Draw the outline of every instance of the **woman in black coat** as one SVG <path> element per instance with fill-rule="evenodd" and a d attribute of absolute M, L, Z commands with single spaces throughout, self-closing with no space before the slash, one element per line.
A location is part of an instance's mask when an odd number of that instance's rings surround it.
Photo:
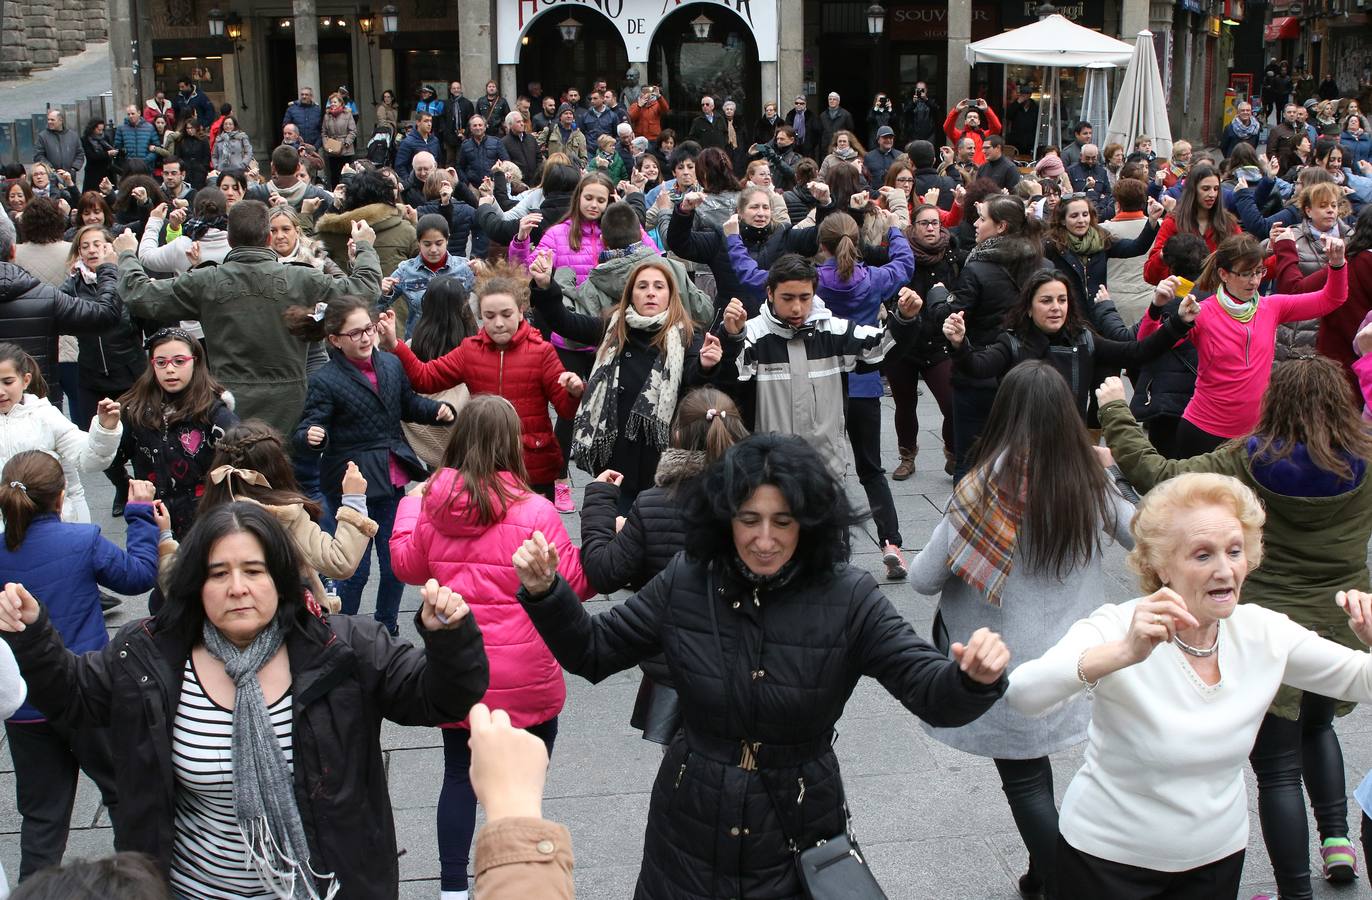
<path fill-rule="evenodd" d="M 662 652 L 681 697 L 685 729 L 671 742 L 652 789 L 643 860 L 635 894 L 638 900 L 710 897 L 803 897 L 792 846 L 803 850 L 841 834 L 847 828 L 845 796 L 832 743 L 835 725 L 861 676 L 874 677 L 912 712 L 935 725 L 961 725 L 978 717 L 1001 696 L 1009 653 L 998 636 L 984 629 L 952 648 L 954 662 L 917 636 L 866 572 L 849 564 L 851 514 L 846 495 L 817 451 L 800 437 L 769 434 L 744 439 L 694 484 L 684 500 L 685 551 L 639 593 L 607 612 L 591 617 L 556 571 L 556 551 L 537 533 L 513 557 L 523 585 L 518 599 L 564 669 L 595 682 Z"/>
<path fill-rule="evenodd" d="M 463 720 L 488 687 L 489 673 L 480 632 L 463 601 L 447 589 L 425 590 L 415 621 L 422 649 L 389 637 L 378 623 L 345 615 L 323 620 L 310 612 L 300 578 L 301 565 L 291 540 L 270 512 L 254 503 L 233 503 L 213 509 L 197 522 L 181 546 L 163 607 L 155 617 L 126 624 L 103 650 L 78 656 L 65 650 L 44 605 L 20 585 L 9 584 L 0 595 L 0 631 L 15 653 L 32 702 L 52 720 L 70 728 L 109 727 L 122 821 L 137 824 L 114 836 L 117 848 L 150 854 L 183 896 L 202 896 L 210 889 L 233 897 L 255 882 L 254 895 L 266 895 L 264 869 L 277 868 L 276 876 L 310 878 L 320 897 L 336 882 L 339 900 L 387 900 L 398 897 L 399 876 L 394 825 L 379 737 L 382 719 L 413 727 Z M 238 828 L 259 833 L 265 858 L 244 867 L 247 850 L 239 829 L 223 829 L 228 842 L 197 828 L 178 830 L 180 801 L 206 802 L 178 777 L 182 749 L 196 742 L 209 758 L 195 776 L 211 780 L 210 790 L 232 787 Z M 236 717 L 254 714 L 266 702 L 278 733 L 289 734 L 294 764 L 277 766 L 249 742 L 235 739 Z M 251 793 L 281 812 L 263 822 L 238 805 L 242 761 L 251 758 L 260 768 Z M 224 869 L 196 864 L 188 852 L 199 845 L 240 859 L 238 869 L 225 885 Z M 192 720 L 177 717 L 188 696 L 200 696 L 191 716 L 211 715 L 223 729 L 199 735 Z M 247 661 L 266 660 L 234 682 L 223 661 L 240 653 Z M 259 693 L 256 705 L 236 697 L 239 686 Z M 291 788 L 279 792 L 263 787 L 274 775 Z"/>
<path fill-rule="evenodd" d="M 112 143 L 106 132 L 106 123 L 101 120 L 92 120 L 85 129 L 81 140 L 86 161 L 81 192 L 98 191 L 101 183 L 106 177 L 115 180 L 111 175 L 116 154 Z"/>

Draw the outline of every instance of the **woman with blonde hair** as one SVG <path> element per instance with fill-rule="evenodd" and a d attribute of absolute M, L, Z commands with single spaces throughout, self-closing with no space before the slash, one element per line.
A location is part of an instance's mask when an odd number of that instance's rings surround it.
<path fill-rule="evenodd" d="M 835 134 L 820 167 L 820 180 L 827 182 L 830 172 L 837 166 L 846 164 L 854 168 L 865 177 L 863 161 L 866 151 L 855 135 L 847 130 L 839 130 Z"/>
<path fill-rule="evenodd" d="M 1329 601 L 1334 591 L 1345 588 L 1370 589 L 1365 553 L 1372 534 L 1372 488 L 1366 470 L 1372 457 L 1372 436 L 1358 413 L 1351 389 L 1339 364 L 1322 357 L 1289 360 L 1277 365 L 1262 401 L 1261 419 L 1251 432 L 1206 455 L 1167 461 L 1153 449 L 1124 402 L 1119 379 L 1109 379 L 1099 392 L 1105 439 L 1123 473 L 1142 492 L 1182 472 L 1216 472 L 1236 478 L 1261 499 L 1268 518 L 1263 533 L 1267 552 L 1262 567 L 1251 576 L 1247 600 L 1284 615 L 1324 638 L 1358 650 L 1361 646 L 1345 618 Z M 1259 816 L 1282 899 L 1311 897 L 1306 816 L 1301 788 L 1302 774 L 1319 831 L 1325 879 L 1346 882 L 1355 877 L 1356 855 L 1349 840 L 1343 758 L 1332 718 L 1352 711 L 1327 695 L 1284 688 L 1263 720 L 1250 756 L 1258 785 Z"/>
<path fill-rule="evenodd" d="M 1006 702 L 1022 715 L 1046 715 L 1085 690 L 1093 699 L 1084 763 L 1067 789 L 1060 813 L 1056 864 L 1060 896 L 1136 900 L 1164 896 L 1172 900 L 1206 900 L 1238 894 L 1248 836 L 1248 804 L 1242 766 L 1264 724 L 1263 715 L 1283 684 L 1324 696 L 1365 702 L 1372 699 L 1372 656 L 1327 639 L 1259 603 L 1240 603 L 1243 584 L 1263 560 L 1264 511 L 1255 493 L 1237 477 L 1194 472 L 1162 482 L 1144 497 L 1131 526 L 1135 546 L 1128 559 L 1147 595 L 1119 604 L 1106 604 L 1071 626 L 1066 635 L 1040 658 L 1025 662 L 1011 673 Z M 1372 593 L 1327 589 L 1322 602 L 1345 609 L 1348 627 L 1364 644 L 1372 643 Z"/>

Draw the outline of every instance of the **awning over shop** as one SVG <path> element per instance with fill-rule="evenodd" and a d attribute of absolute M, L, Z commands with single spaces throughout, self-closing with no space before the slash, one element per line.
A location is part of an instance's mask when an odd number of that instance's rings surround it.
<path fill-rule="evenodd" d="M 1281 40 L 1296 39 L 1300 37 L 1300 22 L 1298 18 L 1293 16 L 1284 16 L 1275 18 L 1265 26 L 1264 37 L 1266 42 L 1273 42 Z"/>

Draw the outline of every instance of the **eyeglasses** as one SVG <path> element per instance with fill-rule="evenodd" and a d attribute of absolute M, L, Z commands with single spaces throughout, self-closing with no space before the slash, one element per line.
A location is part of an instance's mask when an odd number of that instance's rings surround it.
<path fill-rule="evenodd" d="M 185 355 L 178 355 L 170 357 L 165 357 L 159 356 L 152 359 L 153 364 L 160 369 L 164 369 L 170 366 L 176 368 L 182 368 L 190 364 L 194 361 L 194 357 Z"/>
<path fill-rule="evenodd" d="M 918 220 L 914 223 L 917 227 L 930 228 L 939 227 L 941 223 L 938 219 L 933 219 Z"/>
<path fill-rule="evenodd" d="M 345 332 L 340 332 L 339 336 L 348 338 L 354 341 L 358 341 L 364 336 L 371 336 L 375 334 L 378 328 L 374 323 L 364 327 Z"/>
<path fill-rule="evenodd" d="M 912 176 L 907 175 L 905 176 L 899 176 L 894 180 L 898 184 L 913 184 L 916 179 Z"/>
<path fill-rule="evenodd" d="M 1232 276 L 1239 279 L 1247 279 L 1256 278 L 1261 281 L 1268 274 L 1268 270 L 1264 265 L 1244 272 L 1230 272 Z"/>

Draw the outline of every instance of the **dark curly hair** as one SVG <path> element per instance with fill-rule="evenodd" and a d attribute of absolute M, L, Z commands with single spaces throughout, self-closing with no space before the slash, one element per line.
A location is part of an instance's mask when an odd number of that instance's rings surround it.
<path fill-rule="evenodd" d="M 66 228 L 66 219 L 56 201 L 46 197 L 36 197 L 26 206 L 20 225 L 20 231 L 25 242 L 37 244 L 49 244 L 61 241 Z"/>
<path fill-rule="evenodd" d="M 394 205 L 396 201 L 395 185 L 378 171 L 365 170 L 356 173 L 346 182 L 345 193 L 345 211 L 354 210 L 370 204 L 378 204 Z"/>
<path fill-rule="evenodd" d="M 684 499 L 685 550 L 693 558 L 712 563 L 732 559 L 736 553 L 730 524 L 740 508 L 759 487 L 770 484 L 780 490 L 801 530 L 793 558 L 802 578 L 826 580 L 851 557 L 850 528 L 861 519 L 853 511 L 840 481 L 835 477 L 817 450 L 799 436 L 770 433 L 749 436 L 735 445 L 687 489 Z"/>

